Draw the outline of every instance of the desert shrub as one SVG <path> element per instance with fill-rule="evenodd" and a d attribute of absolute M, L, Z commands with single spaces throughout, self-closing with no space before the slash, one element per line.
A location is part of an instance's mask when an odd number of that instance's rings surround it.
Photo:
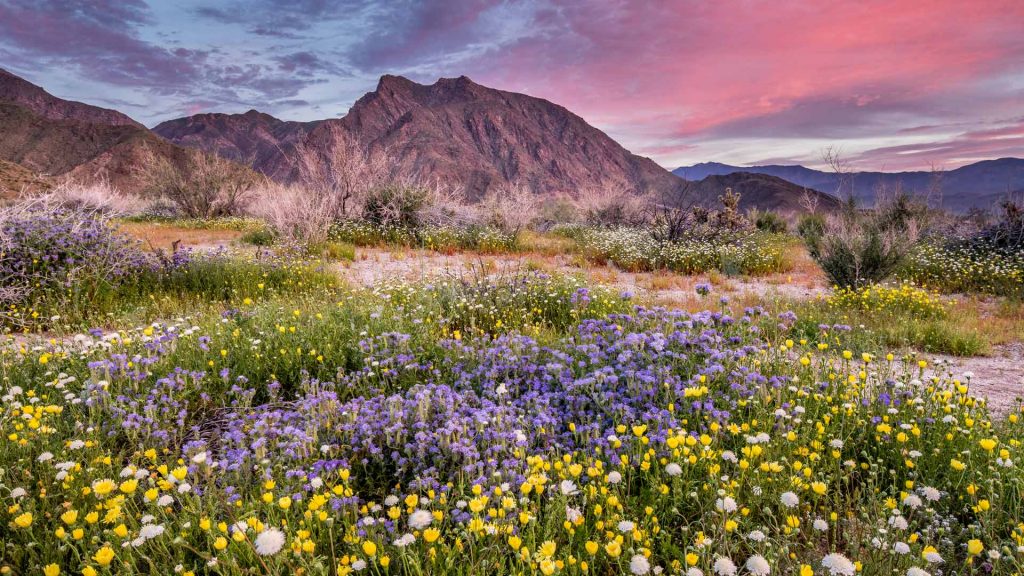
<path fill-rule="evenodd" d="M 275 243 L 277 239 L 277 236 L 273 230 L 269 228 L 259 228 L 245 233 L 239 240 L 250 245 L 265 247 Z"/>
<path fill-rule="evenodd" d="M 804 214 L 799 220 L 797 226 L 797 232 L 799 236 L 809 242 L 814 242 L 824 234 L 826 224 L 826 220 L 824 216 L 820 214 Z"/>
<path fill-rule="evenodd" d="M 44 201 L 53 204 L 58 204 L 71 209 L 100 212 L 110 215 L 123 216 L 141 213 L 147 204 L 141 198 L 119 192 L 107 181 L 99 181 L 94 183 L 86 184 L 70 181 L 65 181 L 46 192 Z"/>
<path fill-rule="evenodd" d="M 522 184 L 509 184 L 491 189 L 477 205 L 473 207 L 476 222 L 495 229 L 505 234 L 514 236 L 531 225 L 537 220 L 540 203 L 539 197 Z"/>
<path fill-rule="evenodd" d="M 146 160 L 140 174 L 150 194 L 156 198 L 165 198 L 174 203 L 184 216 L 199 218 L 207 218 L 238 215 L 242 213 L 259 181 L 258 176 L 249 168 L 215 155 L 196 151 L 188 151 L 182 161 L 176 162 L 167 158 L 150 154 Z"/>
<path fill-rule="evenodd" d="M 769 211 L 757 212 L 752 219 L 756 228 L 761 231 L 778 234 L 785 234 L 788 230 L 788 223 L 779 214 Z"/>
<path fill-rule="evenodd" d="M 61 309 L 74 304 L 89 305 L 139 274 L 152 270 L 158 263 L 139 248 L 138 243 L 117 232 L 109 217 L 101 212 L 68 206 L 45 199 L 37 199 L 0 210 L 0 304 L 3 308 L 1 323 L 24 327 L 43 314 L 60 313 Z"/>
<path fill-rule="evenodd" d="M 851 201 L 838 213 L 827 218 L 821 234 L 811 233 L 804 236 L 810 255 L 816 260 L 830 280 L 836 286 L 858 288 L 869 284 L 881 282 L 897 271 L 917 242 L 921 216 L 920 212 L 906 195 L 894 199 L 878 201 L 873 209 L 860 209 Z"/>
<path fill-rule="evenodd" d="M 384 227 L 394 227 L 414 229 L 422 223 L 422 211 L 428 204 L 428 192 L 425 188 L 394 183 L 381 186 L 371 191 L 365 201 L 361 218 L 368 223 Z"/>
<path fill-rule="evenodd" d="M 615 228 L 620 227 L 637 227 L 645 223 L 649 215 L 647 213 L 649 206 L 643 198 L 626 190 L 612 188 L 581 191 L 576 200 L 577 210 L 582 214 L 584 223 L 590 226 Z"/>
<path fill-rule="evenodd" d="M 279 238 L 294 246 L 307 246 L 321 244 L 327 239 L 331 226 L 341 215 L 338 203 L 338 198 L 329 190 L 322 188 L 305 188 L 297 186 L 286 186 L 266 182 L 259 190 L 249 209 L 250 213 L 264 220 Z"/>

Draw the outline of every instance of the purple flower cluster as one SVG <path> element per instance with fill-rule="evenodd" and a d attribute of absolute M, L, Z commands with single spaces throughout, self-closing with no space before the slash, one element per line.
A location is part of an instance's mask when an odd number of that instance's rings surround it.
<path fill-rule="evenodd" d="M 720 311 L 699 313 L 637 308 L 633 313 L 583 321 L 575 332 L 547 345 L 525 336 L 512 334 L 490 340 L 444 341 L 445 351 L 438 360 L 413 346 L 406 334 L 388 333 L 363 342 L 365 369 L 341 375 L 336 382 L 308 381 L 296 399 L 250 406 L 256 391 L 243 379 L 176 370 L 141 393 L 106 400 L 115 433 L 184 447 L 183 458 L 207 450 L 223 469 L 248 475 L 271 455 L 277 464 L 290 463 L 296 473 L 315 477 L 344 465 L 372 483 L 372 491 L 399 484 L 438 488 L 454 476 L 482 482 L 500 475 L 504 481 L 519 482 L 526 454 L 555 449 L 564 452 L 600 450 L 611 458 L 634 449 L 635 438 L 618 427 L 644 423 L 653 447 L 664 441 L 670 429 L 700 432 L 701 422 L 723 421 L 760 388 L 784 385 L 779 378 L 767 379 L 743 360 L 761 353 L 764 344 L 746 335 L 764 311 L 751 307 L 737 320 Z M 229 392 L 215 411 L 202 391 L 204 378 L 232 379 Z M 714 383 L 713 393 L 693 398 L 686 393 L 701 382 Z M 107 368 L 116 371 L 125 365 L 124 359 Z M 396 379 L 415 385 L 401 387 Z"/>

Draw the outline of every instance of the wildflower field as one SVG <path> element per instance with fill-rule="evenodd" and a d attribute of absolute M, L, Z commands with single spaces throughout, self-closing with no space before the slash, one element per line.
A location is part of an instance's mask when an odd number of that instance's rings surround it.
<path fill-rule="evenodd" d="M 933 374 L 924 361 L 843 350 L 841 329 L 808 341 L 790 338 L 795 314 L 772 315 L 709 301 L 711 310 L 694 314 L 636 305 L 626 296 L 537 273 L 494 279 L 458 279 L 369 290 L 324 289 L 297 296 L 246 297 L 224 312 L 34 343 L 10 340 L 2 353 L 3 443 L 0 462 L 4 574 L 178 573 L 183 574 L 630 574 L 1013 574 L 1023 563 L 1021 432 L 1018 413 L 993 421 L 983 401 L 971 396 L 969 375 Z"/>

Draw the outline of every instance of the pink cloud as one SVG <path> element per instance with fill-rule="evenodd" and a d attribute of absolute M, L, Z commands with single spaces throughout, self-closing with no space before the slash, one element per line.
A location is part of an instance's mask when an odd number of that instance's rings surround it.
<path fill-rule="evenodd" d="M 481 80 L 543 96 L 560 103 L 631 141 L 642 151 L 671 159 L 674 141 L 681 153 L 691 145 L 714 138 L 751 136 L 787 138 L 822 137 L 879 139 L 896 135 L 903 129 L 928 124 L 983 120 L 1022 112 L 1024 76 L 1024 2 L 999 0 L 964 3 L 956 0 L 919 1 L 815 2 L 734 0 L 714 2 L 609 2 L 604 9 L 575 2 L 559 2 L 544 19 L 551 32 L 526 39 L 499 55 L 490 54 L 478 62 Z"/>

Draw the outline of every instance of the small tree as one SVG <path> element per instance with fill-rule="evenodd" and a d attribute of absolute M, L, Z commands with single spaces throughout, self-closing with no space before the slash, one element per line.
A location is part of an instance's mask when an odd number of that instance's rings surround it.
<path fill-rule="evenodd" d="M 166 157 L 147 150 L 141 177 L 151 195 L 170 199 L 185 216 L 200 218 L 207 218 L 236 215 L 242 212 L 260 178 L 249 168 L 215 155 L 199 151 L 188 151 L 182 161 L 177 163 Z"/>

